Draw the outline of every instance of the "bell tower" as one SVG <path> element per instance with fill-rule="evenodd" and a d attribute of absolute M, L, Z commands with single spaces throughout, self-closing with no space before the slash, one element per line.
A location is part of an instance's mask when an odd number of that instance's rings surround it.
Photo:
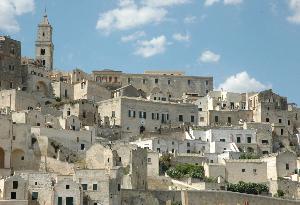
<path fill-rule="evenodd" d="M 37 60 L 39 60 L 46 70 L 52 71 L 53 69 L 53 58 L 54 46 L 52 40 L 52 27 L 49 22 L 48 19 L 46 12 L 45 13 L 41 22 L 38 26 L 37 37 L 35 44 L 36 61 Z"/>

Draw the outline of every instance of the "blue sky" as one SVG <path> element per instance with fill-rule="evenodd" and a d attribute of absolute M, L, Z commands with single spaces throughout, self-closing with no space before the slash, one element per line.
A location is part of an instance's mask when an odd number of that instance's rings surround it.
<path fill-rule="evenodd" d="M 281 95 L 288 97 L 290 102 L 300 103 L 299 81 L 300 73 L 300 0 L 152 0 L 90 0 L 86 1 L 78 0 L 46 0 L 47 10 L 50 22 L 54 28 L 55 60 L 55 67 L 64 70 L 70 70 L 76 67 L 81 68 L 87 72 L 98 69 L 110 68 L 132 73 L 141 73 L 145 70 L 183 70 L 189 75 L 214 76 L 215 87 L 239 92 L 272 88 Z M 45 0 L 0 0 L 0 35 L 9 35 L 16 39 L 22 41 L 22 53 L 26 56 L 34 57 L 34 44 L 37 26 L 43 15 Z"/>

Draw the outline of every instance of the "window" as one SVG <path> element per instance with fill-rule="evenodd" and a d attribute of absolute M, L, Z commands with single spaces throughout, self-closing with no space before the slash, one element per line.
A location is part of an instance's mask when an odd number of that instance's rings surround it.
<path fill-rule="evenodd" d="M 73 205 L 74 204 L 73 201 L 73 197 L 66 197 L 66 205 Z"/>
<path fill-rule="evenodd" d="M 115 111 L 112 111 L 112 116 L 114 119 L 115 115 Z"/>
<path fill-rule="evenodd" d="M 282 128 L 281 130 L 281 135 L 285 134 L 284 133 L 284 130 Z"/>
<path fill-rule="evenodd" d="M 83 190 L 87 190 L 87 184 L 82 184 L 82 186 Z"/>
<path fill-rule="evenodd" d="M 179 122 L 183 122 L 183 115 L 179 115 Z"/>
<path fill-rule="evenodd" d="M 270 122 L 270 119 L 268 118 L 266 118 L 266 122 Z"/>
<path fill-rule="evenodd" d="M 16 199 L 16 192 L 11 192 L 11 199 Z"/>
<path fill-rule="evenodd" d="M 239 137 L 237 137 L 237 143 L 241 143 L 241 138 Z"/>
<path fill-rule="evenodd" d="M 37 200 L 38 198 L 38 192 L 32 192 L 32 200 Z"/>
<path fill-rule="evenodd" d="M 81 150 L 85 150 L 85 144 L 81 144 L 81 148 L 80 146 Z"/>
<path fill-rule="evenodd" d="M 262 154 L 265 154 L 263 155 L 268 154 L 270 153 L 267 151 L 263 151 Z"/>
<path fill-rule="evenodd" d="M 207 81 L 206 79 L 206 85 L 210 84 L 209 83 L 208 79 Z"/>
<path fill-rule="evenodd" d="M 218 116 L 215 116 L 215 123 L 218 123 L 219 121 L 219 120 Z"/>
<path fill-rule="evenodd" d="M 13 189 L 18 189 L 18 181 L 13 181 Z"/>
<path fill-rule="evenodd" d="M 82 114 L 83 118 L 86 118 L 86 112 L 84 110 Z"/>
<path fill-rule="evenodd" d="M 242 172 L 245 172 L 245 169 L 242 169 Z"/>
<path fill-rule="evenodd" d="M 251 143 L 252 138 L 251 137 L 247 137 L 247 143 Z"/>
<path fill-rule="evenodd" d="M 191 80 L 188 80 L 188 85 L 192 84 L 191 83 Z"/>
<path fill-rule="evenodd" d="M 192 114 L 191 118 L 191 122 L 194 122 L 195 120 L 195 118 Z"/>
<path fill-rule="evenodd" d="M 174 141 L 172 141 L 172 145 L 174 145 Z"/>
<path fill-rule="evenodd" d="M 44 60 L 42 60 L 42 65 L 45 66 L 46 65 L 46 61 Z"/>
<path fill-rule="evenodd" d="M 187 150 L 187 153 L 190 153 L 190 150 Z"/>
<path fill-rule="evenodd" d="M 158 79 L 155 79 L 155 84 L 159 83 L 158 82 Z"/>
<path fill-rule="evenodd" d="M 253 173 L 256 173 L 257 171 L 257 169 L 253 169 Z"/>
<path fill-rule="evenodd" d="M 131 83 L 131 79 L 129 77 L 128 79 L 128 83 Z"/>
<path fill-rule="evenodd" d="M 151 163 L 151 158 L 148 158 L 147 162 L 148 160 L 148 163 Z"/>
<path fill-rule="evenodd" d="M 188 147 L 190 147 L 190 143 L 188 141 L 187 146 Z"/>
<path fill-rule="evenodd" d="M 228 123 L 231 124 L 231 117 L 228 117 Z"/>
<path fill-rule="evenodd" d="M 10 86 L 9 86 L 11 90 L 13 87 L 13 82 L 10 82 Z"/>
<path fill-rule="evenodd" d="M 291 124 L 289 119 L 288 121 L 288 125 L 290 125 Z"/>
<path fill-rule="evenodd" d="M 168 85 L 172 84 L 171 83 L 170 79 L 169 81 L 168 79 Z"/>
<path fill-rule="evenodd" d="M 286 163 L 286 170 L 289 170 L 289 165 L 290 164 Z"/>
<path fill-rule="evenodd" d="M 118 185 L 118 191 L 122 190 L 121 189 L 121 185 L 119 183 Z"/>
<path fill-rule="evenodd" d="M 224 139 L 220 139 L 220 142 L 226 142 L 226 140 Z"/>
<path fill-rule="evenodd" d="M 278 123 L 282 123 L 282 119 L 277 120 L 280 122 Z"/>
<path fill-rule="evenodd" d="M 67 111 L 67 116 L 70 116 L 70 110 Z"/>
<path fill-rule="evenodd" d="M 200 122 L 204 122 L 205 117 L 204 119 L 204 117 L 200 117 Z"/>
<path fill-rule="evenodd" d="M 93 191 L 97 191 L 97 184 L 93 184 Z"/>
<path fill-rule="evenodd" d="M 41 49 L 40 51 L 40 55 L 45 55 L 46 51 L 45 53 L 45 49 Z"/>
<path fill-rule="evenodd" d="M 146 79 L 143 79 L 143 84 L 147 83 L 146 82 Z"/>
<path fill-rule="evenodd" d="M 62 197 L 58 197 L 58 205 L 62 205 Z"/>
<path fill-rule="evenodd" d="M 157 152 L 160 153 L 160 148 L 157 148 Z"/>
<path fill-rule="evenodd" d="M 269 143 L 268 140 L 262 140 L 262 144 L 268 144 Z"/>
<path fill-rule="evenodd" d="M 23 155 L 21 158 L 22 161 L 25 161 L 23 160 L 25 159 Z"/>

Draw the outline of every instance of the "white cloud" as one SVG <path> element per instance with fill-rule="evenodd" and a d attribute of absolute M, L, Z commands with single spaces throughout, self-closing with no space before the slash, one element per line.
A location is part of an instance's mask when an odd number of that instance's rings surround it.
<path fill-rule="evenodd" d="M 16 19 L 16 17 L 33 11 L 35 6 L 34 1 L 35 0 L 0 0 L 0 30 L 5 31 L 3 32 L 15 33 L 19 31 L 20 29 L 19 25 Z"/>
<path fill-rule="evenodd" d="M 300 24 L 300 0 L 289 0 L 289 6 L 290 10 L 294 13 L 291 16 L 287 17 L 287 20 L 292 23 L 299 24 Z"/>
<path fill-rule="evenodd" d="M 195 17 L 197 16 L 186 16 L 184 19 L 184 23 L 187 24 L 195 23 L 197 18 Z"/>
<path fill-rule="evenodd" d="M 222 89 L 226 91 L 233 92 L 243 93 L 246 92 L 256 92 L 264 90 L 269 89 L 273 86 L 269 85 L 266 85 L 260 82 L 254 78 L 249 76 L 249 74 L 245 71 L 238 73 L 235 75 L 231 76 L 225 80 L 225 82 L 219 85 L 220 86 L 216 89 L 220 90 Z"/>
<path fill-rule="evenodd" d="M 190 40 L 190 35 L 188 33 L 186 34 L 174 33 L 176 34 L 172 34 L 174 35 L 172 36 L 174 40 L 182 42 L 189 42 Z"/>
<path fill-rule="evenodd" d="M 224 0 L 224 4 L 227 5 L 237 5 L 243 3 L 243 0 Z"/>
<path fill-rule="evenodd" d="M 167 44 L 167 40 L 165 36 L 163 35 L 152 39 L 148 41 L 139 41 L 137 42 L 138 46 L 135 52 L 135 55 L 137 55 L 141 56 L 145 58 L 148 58 L 158 54 L 161 54 L 165 52 Z"/>
<path fill-rule="evenodd" d="M 191 1 L 189 0 L 143 0 L 143 3 L 148 6 L 153 7 L 164 7 L 177 5 L 189 3 Z"/>
<path fill-rule="evenodd" d="M 237 5 L 243 3 L 243 0 L 223 0 L 223 4 L 226 5 Z M 220 2 L 222 0 L 205 0 L 204 5 L 208 7 L 209 6 L 211 6 L 215 4 Z"/>
<path fill-rule="evenodd" d="M 207 63 L 215 63 L 219 62 L 219 61 L 221 57 L 221 55 L 217 54 L 214 53 L 214 52 L 207 50 L 208 51 L 204 51 L 201 55 L 199 59 L 200 62 Z"/>
<path fill-rule="evenodd" d="M 111 32 L 113 30 L 125 30 L 134 28 L 145 25 L 151 23 L 158 23 L 164 20 L 167 13 L 165 9 L 160 8 L 156 8 L 145 6 L 140 7 L 133 3 L 130 3 L 130 1 L 127 1 L 119 4 L 123 6 L 109 11 L 105 13 L 101 14 L 98 20 L 96 27 L 97 29 L 102 30 L 107 33 Z"/>
<path fill-rule="evenodd" d="M 204 5 L 206 6 L 210 6 L 214 5 L 214 4 L 219 2 L 221 0 L 205 0 Z"/>
<path fill-rule="evenodd" d="M 134 33 L 126 36 L 122 36 L 121 39 L 122 42 L 128 42 L 135 41 L 140 38 L 145 36 L 147 34 L 143 31 L 138 31 Z"/>

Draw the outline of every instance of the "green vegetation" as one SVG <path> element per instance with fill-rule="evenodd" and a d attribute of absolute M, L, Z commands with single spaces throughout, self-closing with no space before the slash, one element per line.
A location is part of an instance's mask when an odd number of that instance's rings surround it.
<path fill-rule="evenodd" d="M 278 197 L 283 198 L 285 194 L 284 191 L 280 190 L 277 190 L 277 194 L 275 194 L 275 197 Z"/>
<path fill-rule="evenodd" d="M 269 191 L 269 189 L 267 185 L 263 184 L 251 183 L 246 183 L 241 181 L 237 184 L 228 184 L 227 189 L 227 191 L 229 191 L 243 193 L 258 195 L 264 193 L 268 193 Z"/>
<path fill-rule="evenodd" d="M 259 159 L 259 156 L 256 155 L 252 153 L 243 153 L 242 155 L 241 153 L 240 159 Z"/>
<path fill-rule="evenodd" d="M 203 180 L 205 177 L 204 169 L 203 166 L 188 164 L 179 164 L 174 167 L 169 168 L 166 173 L 172 178 L 176 179 L 180 179 L 186 177 L 196 178 L 199 179 Z"/>
<path fill-rule="evenodd" d="M 159 169 L 160 169 L 159 171 L 161 175 L 165 174 L 165 173 L 171 166 L 171 155 L 169 154 L 165 154 L 161 156 L 159 160 Z"/>

